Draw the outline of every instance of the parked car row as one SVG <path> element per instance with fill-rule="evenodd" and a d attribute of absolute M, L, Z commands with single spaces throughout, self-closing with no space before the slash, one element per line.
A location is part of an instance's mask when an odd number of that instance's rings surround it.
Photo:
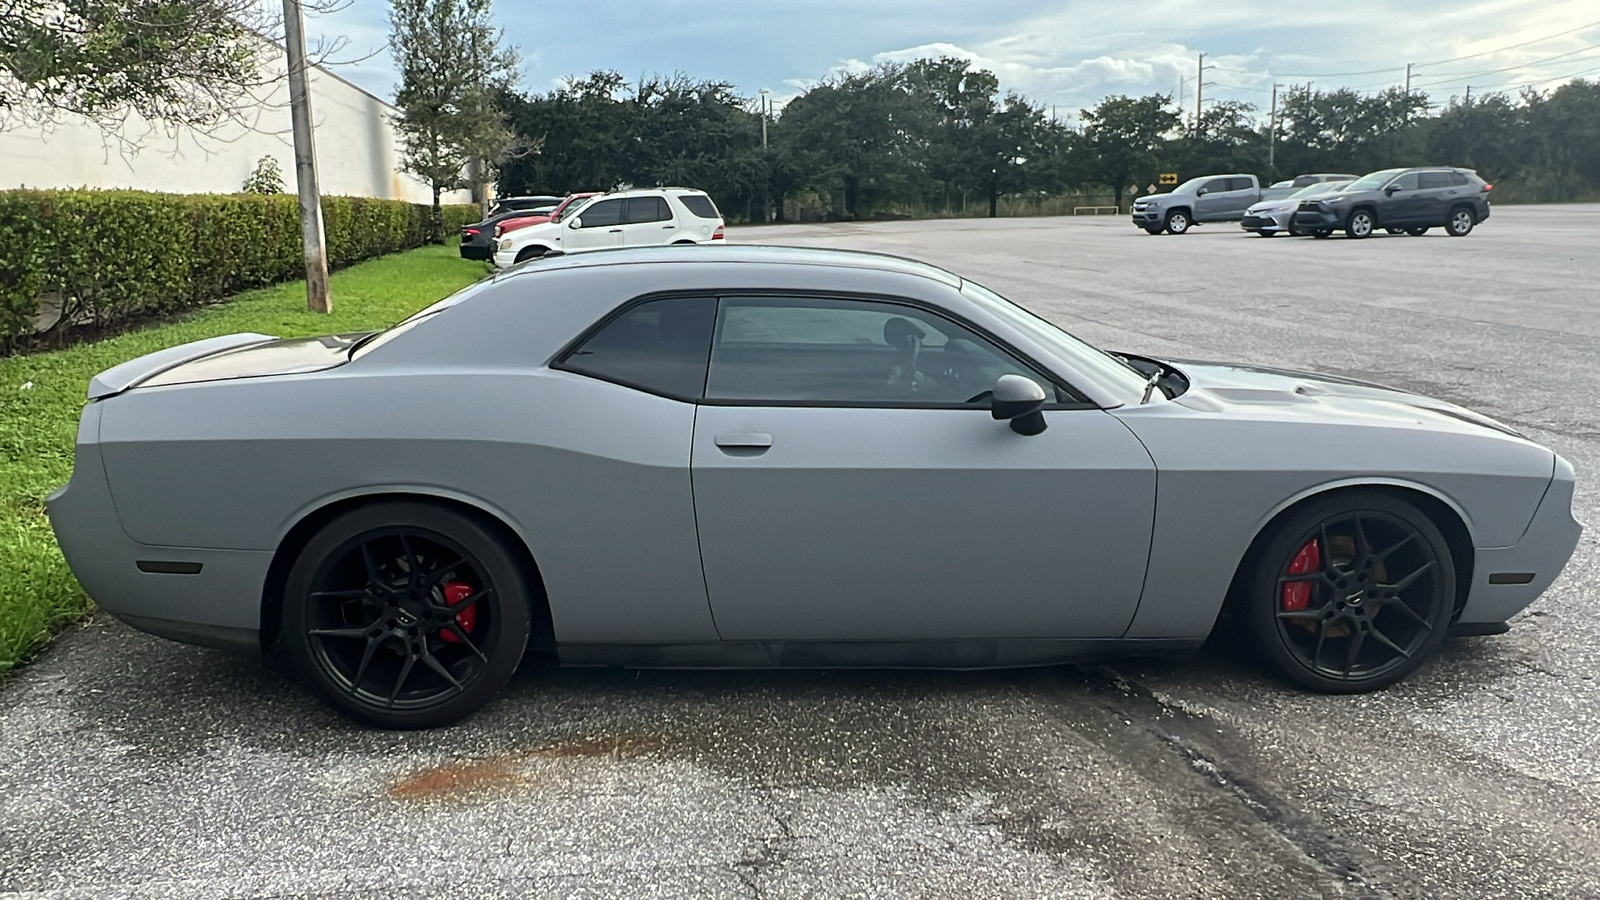
<path fill-rule="evenodd" d="M 507 210 L 463 228 L 459 254 L 468 259 L 491 260 L 499 268 L 554 253 L 566 253 L 614 247 L 705 243 L 725 238 L 725 222 L 711 198 L 704 191 L 675 187 L 602 193 L 575 193 L 544 207 Z"/>
<path fill-rule="evenodd" d="M 1469 169 L 1453 167 L 1390 168 L 1361 176 L 1338 174 L 1305 175 L 1260 191 L 1255 175 L 1240 174 L 1204 176 L 1187 181 L 1170 192 L 1138 198 L 1133 205 L 1132 222 L 1150 234 L 1185 234 L 1193 225 L 1237 221 L 1242 229 L 1264 236 L 1283 234 L 1327 237 L 1342 229 L 1351 238 L 1364 238 L 1381 228 L 1392 234 L 1424 235 L 1432 227 L 1443 227 L 1449 236 L 1464 236 L 1490 215 L 1490 185 Z"/>

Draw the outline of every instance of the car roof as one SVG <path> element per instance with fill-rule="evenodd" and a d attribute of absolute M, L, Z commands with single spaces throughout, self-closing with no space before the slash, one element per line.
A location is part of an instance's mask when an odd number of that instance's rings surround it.
<path fill-rule="evenodd" d="M 668 246 L 605 249 L 572 254 L 549 255 L 501 270 L 494 277 L 495 281 L 545 272 L 617 265 L 644 265 L 680 263 L 763 264 L 770 265 L 803 265 L 866 269 L 910 275 L 931 279 L 958 288 L 964 283 L 961 277 L 931 264 L 895 255 L 865 251 L 745 244 L 723 245 Z"/>

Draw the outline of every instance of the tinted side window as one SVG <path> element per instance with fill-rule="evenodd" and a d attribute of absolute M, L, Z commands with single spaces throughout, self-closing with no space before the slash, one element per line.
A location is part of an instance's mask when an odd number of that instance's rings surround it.
<path fill-rule="evenodd" d="M 732 298 L 722 300 L 707 380 L 706 399 L 742 402 L 865 403 L 958 405 L 979 402 L 1001 374 L 1023 374 L 1049 389 L 1049 381 L 980 335 L 928 311 L 892 303 L 848 300 L 785 298 Z"/>
<path fill-rule="evenodd" d="M 1248 178 L 1230 178 L 1228 180 L 1230 185 L 1229 190 L 1236 191 L 1250 190 L 1253 186 L 1251 182 Z"/>
<path fill-rule="evenodd" d="M 595 202 L 582 210 L 579 215 L 583 227 L 612 226 L 622 224 L 625 199 L 612 199 Z"/>
<path fill-rule="evenodd" d="M 696 217 L 711 219 L 720 218 L 720 214 L 711 199 L 704 195 L 682 195 L 677 199 Z"/>
<path fill-rule="evenodd" d="M 1409 191 L 1418 189 L 1419 180 L 1418 173 L 1408 173 L 1398 177 L 1387 186 L 1390 187 L 1396 187 L 1405 191 Z"/>
<path fill-rule="evenodd" d="M 1419 189 L 1429 189 L 1444 188 L 1456 186 L 1453 173 L 1443 172 L 1427 172 L 1419 174 L 1418 181 Z"/>
<path fill-rule="evenodd" d="M 1209 193 L 1227 191 L 1229 179 L 1223 178 L 1218 178 L 1207 182 L 1201 189 Z"/>
<path fill-rule="evenodd" d="M 1448 173 L 1451 180 L 1450 186 L 1466 186 L 1470 184 L 1470 180 L 1468 176 L 1462 173 L 1456 172 Z"/>
<path fill-rule="evenodd" d="M 626 222 L 632 224 L 665 221 L 671 220 L 672 216 L 665 200 L 659 197 L 636 197 L 627 199 Z"/>
<path fill-rule="evenodd" d="M 644 302 L 612 320 L 557 362 L 556 367 L 678 399 L 699 400 L 705 384 L 707 361 L 717 306 L 715 298 L 666 298 Z"/>

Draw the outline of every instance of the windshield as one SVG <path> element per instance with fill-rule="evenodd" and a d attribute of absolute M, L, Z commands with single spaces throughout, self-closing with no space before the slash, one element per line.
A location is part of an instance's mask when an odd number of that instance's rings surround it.
<path fill-rule="evenodd" d="M 977 283 L 963 279 L 962 293 L 1013 327 L 1039 342 L 1055 349 L 1081 370 L 1123 394 L 1136 397 L 1143 394 L 1147 377 L 1116 357 L 1079 339 L 1050 322 Z"/>
<path fill-rule="evenodd" d="M 1360 178 L 1346 186 L 1345 190 L 1350 191 L 1373 190 L 1381 187 L 1394 177 L 1406 170 L 1398 168 L 1374 172 Z"/>
<path fill-rule="evenodd" d="M 1308 197 L 1315 195 L 1337 193 L 1347 188 L 1352 182 L 1345 181 L 1343 182 L 1328 182 L 1310 185 L 1300 189 L 1290 196 L 1297 198 Z"/>
<path fill-rule="evenodd" d="M 1171 193 L 1193 193 L 1201 186 L 1216 176 L 1201 176 L 1186 181 L 1177 187 L 1172 189 Z"/>
<path fill-rule="evenodd" d="M 556 214 L 552 219 L 553 222 L 559 222 L 564 220 L 575 214 L 588 204 L 595 197 L 592 196 L 583 198 L 575 198 Z"/>

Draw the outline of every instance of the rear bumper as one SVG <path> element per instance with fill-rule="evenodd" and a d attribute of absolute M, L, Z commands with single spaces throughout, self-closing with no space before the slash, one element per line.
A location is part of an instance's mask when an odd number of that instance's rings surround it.
<path fill-rule="evenodd" d="M 1467 600 L 1458 621 L 1463 624 L 1500 623 L 1526 608 L 1538 598 L 1559 575 L 1575 550 L 1583 528 L 1572 516 L 1573 470 L 1565 460 L 1557 457 L 1556 474 L 1523 537 L 1511 547 L 1476 549 L 1472 581 Z"/>
<path fill-rule="evenodd" d="M 123 531 L 109 492 L 97 444 L 79 444 L 72 480 L 48 497 L 46 506 L 57 540 L 74 575 L 99 608 L 143 631 L 178 641 L 229 650 L 258 650 L 263 592 L 273 552 L 150 546 L 132 541 Z"/>
<path fill-rule="evenodd" d="M 487 260 L 491 258 L 493 254 L 492 246 L 484 245 L 467 244 L 463 243 L 459 249 L 460 257 L 473 260 Z"/>

